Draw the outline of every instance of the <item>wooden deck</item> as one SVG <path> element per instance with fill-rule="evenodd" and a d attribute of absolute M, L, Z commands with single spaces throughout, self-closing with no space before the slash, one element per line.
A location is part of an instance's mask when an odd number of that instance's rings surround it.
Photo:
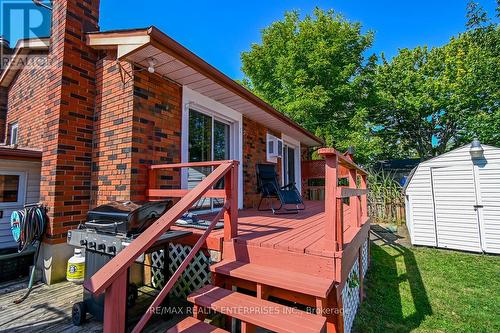
<path fill-rule="evenodd" d="M 334 257 L 331 252 L 324 251 L 325 239 L 325 218 L 324 201 L 306 201 L 306 209 L 296 214 L 273 214 L 269 211 L 259 211 L 255 209 L 246 209 L 238 211 L 238 235 L 235 239 L 236 243 L 253 246 L 321 256 Z M 211 232 L 206 242 L 206 248 L 213 250 L 222 251 L 224 232 L 222 228 Z M 173 226 L 172 229 L 179 230 L 188 230 L 193 232 L 193 236 L 185 240 L 189 243 L 194 243 L 205 230 Z M 349 225 L 344 225 L 344 242 L 349 243 L 360 229 L 353 228 Z M 344 206 L 344 218 L 349 221 L 350 211 L 349 206 Z M 210 220 L 211 215 L 205 215 L 206 219 Z"/>
<path fill-rule="evenodd" d="M 22 279 L 0 284 L 0 332 L 45 332 L 50 333 L 55 332 L 68 333 L 91 332 L 102 332 L 103 328 L 102 322 L 96 321 L 87 313 L 87 321 L 81 326 L 74 326 L 71 319 L 71 310 L 74 303 L 82 300 L 83 294 L 83 286 L 68 282 L 62 282 L 50 286 L 40 283 L 35 285 L 29 297 L 22 304 L 13 304 L 14 300 L 25 294 L 27 283 L 27 279 Z M 144 331 L 150 333 L 163 332 L 187 316 L 179 314 L 168 320 L 151 320 L 149 324 Z M 151 298 L 140 293 L 138 301 L 139 307 L 147 307 L 151 302 Z M 175 306 L 189 307 L 189 303 L 176 300 Z M 142 286 L 141 291 L 154 294 L 154 289 Z"/>

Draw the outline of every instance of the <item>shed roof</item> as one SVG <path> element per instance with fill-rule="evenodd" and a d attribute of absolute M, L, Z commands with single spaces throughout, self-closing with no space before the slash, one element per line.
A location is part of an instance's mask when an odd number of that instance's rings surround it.
<path fill-rule="evenodd" d="M 422 165 L 425 165 L 446 157 L 448 155 L 465 148 L 470 146 L 470 142 L 469 144 L 464 145 L 437 156 L 433 157 L 421 162 L 417 166 L 412 169 L 403 188 L 405 192 L 410 184 L 414 176 L 418 170 Z M 484 148 L 491 149 L 500 149 L 500 148 L 494 146 L 482 144 L 483 149 Z"/>

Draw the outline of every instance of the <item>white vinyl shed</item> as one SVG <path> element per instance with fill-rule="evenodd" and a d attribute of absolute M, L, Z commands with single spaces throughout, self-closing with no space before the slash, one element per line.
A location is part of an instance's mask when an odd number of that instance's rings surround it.
<path fill-rule="evenodd" d="M 464 146 L 419 164 L 412 172 L 405 186 L 407 225 L 412 244 L 417 245 L 422 245 L 475 252 L 500 253 L 500 148 L 484 145 L 475 140 L 472 144 Z"/>

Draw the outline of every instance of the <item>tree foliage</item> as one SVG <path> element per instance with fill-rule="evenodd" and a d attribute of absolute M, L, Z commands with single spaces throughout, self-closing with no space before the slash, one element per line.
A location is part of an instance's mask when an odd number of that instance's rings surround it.
<path fill-rule="evenodd" d="M 377 68 L 374 78 L 376 97 L 371 109 L 370 118 L 375 125 L 379 136 L 384 140 L 386 149 L 385 155 L 391 157 L 417 156 L 424 158 L 437 155 L 455 147 L 471 141 L 475 136 L 483 142 L 495 145 L 500 144 L 499 130 L 500 126 L 500 31 L 498 25 L 491 23 L 480 7 L 469 5 L 468 24 L 469 30 L 451 39 L 446 45 L 429 49 L 425 46 L 412 49 L 403 49 L 389 62 L 382 56 L 383 62 Z"/>
<path fill-rule="evenodd" d="M 488 144 L 500 146 L 500 28 L 476 2 L 468 1 L 466 30 L 441 47 L 429 48 L 425 46 L 400 50 L 396 56 L 389 60 L 382 54 L 379 63 L 376 56 L 365 57 L 375 37 L 372 32 L 363 33 L 360 23 L 349 21 L 332 10 L 315 9 L 312 15 L 306 15 L 302 20 L 298 11 L 287 12 L 283 20 L 275 22 L 263 30 L 261 43 L 251 45 L 251 50 L 242 53 L 242 68 L 245 75 L 244 84 L 265 100 L 303 126 L 325 140 L 327 144 L 342 150 L 351 145 L 355 147 L 358 161 L 366 163 L 382 158 L 431 157 L 470 141 L 475 137 Z M 500 0 L 497 0 L 496 16 L 500 15 Z"/>
<path fill-rule="evenodd" d="M 345 149 L 350 145 L 355 144 L 361 157 L 367 157 L 378 149 L 377 139 L 368 135 L 370 130 L 366 119 L 368 112 L 366 105 L 371 89 L 371 82 L 364 80 L 363 72 L 373 69 L 374 58 L 366 60 L 363 55 L 373 42 L 373 32 L 362 34 L 360 23 L 352 23 L 332 10 L 326 12 L 315 8 L 313 15 L 307 15 L 302 21 L 298 11 L 287 12 L 283 20 L 275 22 L 262 31 L 262 40 L 260 44 L 253 44 L 250 51 L 242 53 L 242 69 L 246 76 L 243 83 L 265 100 L 311 131 L 325 140 L 330 145 L 334 145 L 339 149 Z"/>

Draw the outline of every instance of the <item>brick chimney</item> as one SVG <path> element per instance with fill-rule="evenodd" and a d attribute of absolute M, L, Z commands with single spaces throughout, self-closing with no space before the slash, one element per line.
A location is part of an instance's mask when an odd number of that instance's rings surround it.
<path fill-rule="evenodd" d="M 54 0 L 53 5 L 49 55 L 50 71 L 47 84 L 47 103 L 42 164 L 41 199 L 48 207 L 50 221 L 44 246 L 43 256 L 45 271 L 45 280 L 49 283 L 64 279 L 66 262 L 72 254 L 72 249 L 66 245 L 67 231 L 74 228 L 84 220 L 89 207 L 90 199 L 92 144 L 96 88 L 95 78 L 97 53 L 85 44 L 85 32 L 98 31 L 99 0 Z"/>

